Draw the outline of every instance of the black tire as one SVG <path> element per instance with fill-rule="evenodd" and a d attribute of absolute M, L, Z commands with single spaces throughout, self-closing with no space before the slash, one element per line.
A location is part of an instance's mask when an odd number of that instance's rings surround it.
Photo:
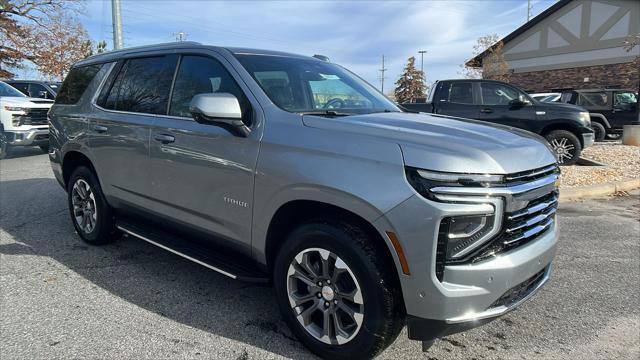
<path fill-rule="evenodd" d="M 594 132 L 594 138 L 596 142 L 600 142 L 604 140 L 606 135 L 606 131 L 605 127 L 601 124 L 596 122 L 591 122 L 591 126 Z"/>
<path fill-rule="evenodd" d="M 49 151 L 49 145 L 42 145 L 40 146 L 39 146 L 42 152 L 44 153 L 48 153 Z"/>
<path fill-rule="evenodd" d="M 72 222 L 78 234 L 85 242 L 95 245 L 101 245 L 109 243 L 116 239 L 119 234 L 115 227 L 113 211 L 106 201 L 101 189 L 99 182 L 96 176 L 90 168 L 84 166 L 80 166 L 73 171 L 67 185 L 68 201 L 69 210 Z M 74 197 L 77 192 L 73 190 L 76 184 L 87 184 L 93 196 L 92 198 L 94 203 L 93 207 L 97 210 L 93 227 L 89 230 L 81 226 L 76 219 L 74 212 Z M 76 197 L 76 200 L 80 199 Z"/>
<path fill-rule="evenodd" d="M 564 130 L 554 130 L 544 136 L 551 145 L 554 150 L 557 160 L 560 165 L 574 165 L 580 157 L 582 147 L 580 142 L 576 136 L 572 132 Z"/>
<path fill-rule="evenodd" d="M 11 147 L 8 143 L 7 145 L 6 139 L 3 133 L 1 131 L 0 134 L 0 159 L 4 159 L 8 157 L 11 151 Z"/>
<path fill-rule="evenodd" d="M 386 249 L 382 247 L 361 228 L 343 220 L 319 219 L 301 225 L 290 234 L 278 253 L 274 267 L 274 285 L 278 304 L 283 317 L 291 330 L 304 345 L 320 357 L 331 359 L 371 359 L 380 353 L 396 339 L 405 323 L 405 311 L 399 284 L 395 273 L 395 266 Z M 340 345 L 322 342 L 304 328 L 298 320 L 289 301 L 288 288 L 289 277 L 288 272 L 290 264 L 301 251 L 312 251 L 313 247 L 327 250 L 344 261 L 360 286 L 364 309 L 360 327 L 347 342 Z M 338 285 L 334 284 L 338 295 Z M 326 300 L 316 299 L 321 302 Z"/>

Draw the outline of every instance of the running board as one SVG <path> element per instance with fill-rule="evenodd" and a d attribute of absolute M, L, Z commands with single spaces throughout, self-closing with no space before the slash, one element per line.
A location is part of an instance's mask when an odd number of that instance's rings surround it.
<path fill-rule="evenodd" d="M 268 283 L 269 279 L 266 275 L 260 272 L 257 267 L 242 264 L 248 261 L 235 259 L 230 256 L 225 257 L 216 253 L 211 249 L 202 245 L 161 230 L 150 230 L 119 219 L 116 223 L 116 227 L 123 232 L 170 252 L 224 275 L 237 280 L 256 283 Z"/>

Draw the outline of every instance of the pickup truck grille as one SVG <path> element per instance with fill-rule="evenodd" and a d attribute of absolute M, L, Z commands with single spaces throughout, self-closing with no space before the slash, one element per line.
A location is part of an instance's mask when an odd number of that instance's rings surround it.
<path fill-rule="evenodd" d="M 48 120 L 47 115 L 49 108 L 38 108 L 36 109 L 28 109 L 24 115 L 20 115 L 16 114 L 12 115 L 14 124 L 17 122 L 17 126 L 26 125 L 48 125 Z"/>

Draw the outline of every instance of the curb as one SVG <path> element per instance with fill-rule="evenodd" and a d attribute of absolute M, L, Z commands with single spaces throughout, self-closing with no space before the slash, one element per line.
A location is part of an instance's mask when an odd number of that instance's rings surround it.
<path fill-rule="evenodd" d="M 572 201 L 593 198 L 602 197 L 614 194 L 621 191 L 627 191 L 640 188 L 640 179 L 632 179 L 630 180 L 624 180 L 610 183 L 586 186 L 564 189 L 560 188 L 559 202 Z"/>

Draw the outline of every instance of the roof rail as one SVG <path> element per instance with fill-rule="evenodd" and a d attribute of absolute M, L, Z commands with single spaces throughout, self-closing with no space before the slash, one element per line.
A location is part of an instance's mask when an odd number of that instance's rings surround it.
<path fill-rule="evenodd" d="M 139 50 L 152 49 L 156 48 L 160 49 L 164 49 L 176 47 L 180 47 L 186 45 L 202 45 L 201 43 L 193 41 L 183 41 L 179 42 L 171 42 L 154 44 L 123 48 L 122 49 L 112 50 L 90 56 L 85 59 L 90 59 L 107 54 L 115 54 L 123 52 L 135 51 Z"/>

